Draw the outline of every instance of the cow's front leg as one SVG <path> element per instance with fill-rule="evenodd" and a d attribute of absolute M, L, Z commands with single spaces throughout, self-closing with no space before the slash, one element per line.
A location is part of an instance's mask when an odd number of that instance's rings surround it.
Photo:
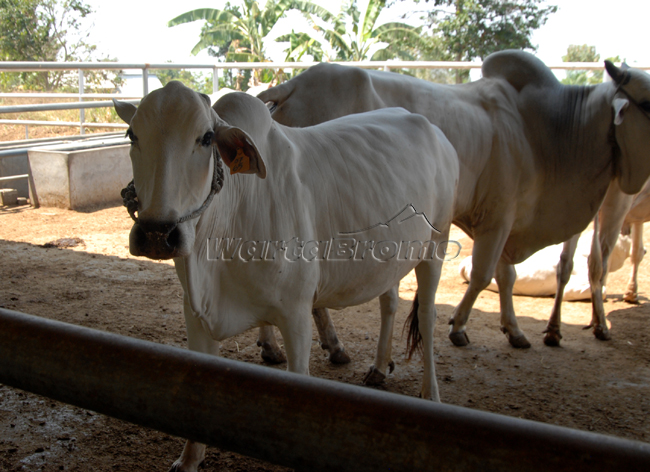
<path fill-rule="evenodd" d="M 266 363 L 273 364 L 280 364 L 286 362 L 286 358 L 279 345 L 276 338 L 273 327 L 272 325 L 267 325 L 259 328 L 259 332 L 257 344 L 261 348 L 261 356 Z"/>
<path fill-rule="evenodd" d="M 186 323 L 188 346 L 190 350 L 207 354 L 218 355 L 220 344 L 212 338 L 210 334 L 205 330 L 199 318 L 193 314 L 186 295 L 185 295 L 184 300 L 184 311 Z M 179 459 L 175 461 L 169 472 L 197 472 L 199 466 L 203 461 L 205 457 L 206 445 L 188 440 Z"/>
<path fill-rule="evenodd" d="M 343 346 L 338 338 L 327 308 L 312 309 L 312 315 L 318 331 L 322 349 L 329 350 L 329 360 L 334 364 L 345 364 L 349 363 L 351 359 L 345 351 Z"/>
<path fill-rule="evenodd" d="M 381 325 L 377 351 L 374 364 L 369 369 L 363 380 L 365 385 L 379 385 L 385 380 L 387 368 L 391 372 L 393 372 L 395 365 L 392 359 L 392 339 L 395 316 L 398 307 L 399 297 L 399 282 L 397 285 L 379 297 L 381 318 Z"/>
<path fill-rule="evenodd" d="M 513 300 L 513 288 L 516 278 L 516 271 L 513 265 L 505 262 L 500 258 L 496 272 L 496 279 L 499 291 L 501 314 L 501 329 L 506 335 L 511 345 L 517 348 L 530 348 L 531 344 L 518 326 L 514 311 Z"/>

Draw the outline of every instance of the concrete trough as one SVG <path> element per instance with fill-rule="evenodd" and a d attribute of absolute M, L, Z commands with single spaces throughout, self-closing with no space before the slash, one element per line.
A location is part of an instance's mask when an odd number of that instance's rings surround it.
<path fill-rule="evenodd" d="M 75 210 L 91 206 L 122 203 L 120 192 L 132 178 L 132 170 L 130 161 L 128 140 L 122 137 L 116 137 L 90 143 L 71 143 L 37 148 L 28 150 L 29 164 L 39 204 L 45 206 L 65 208 Z"/>

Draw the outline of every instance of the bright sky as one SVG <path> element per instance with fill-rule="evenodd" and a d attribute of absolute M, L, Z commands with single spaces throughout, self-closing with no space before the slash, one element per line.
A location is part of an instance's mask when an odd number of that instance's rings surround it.
<path fill-rule="evenodd" d="M 141 0 L 84 0 L 96 10 L 93 16 L 94 25 L 91 31 L 90 43 L 98 45 L 98 52 L 116 58 L 119 62 L 162 63 L 170 60 L 177 63 L 212 62 L 206 53 L 193 56 L 189 53 L 197 41 L 202 21 L 168 28 L 167 21 L 182 13 L 198 8 L 223 8 L 226 0 L 190 0 L 176 1 L 160 0 L 156 2 Z M 538 57 L 548 64 L 559 64 L 569 44 L 586 44 L 595 46 L 602 59 L 618 55 L 631 65 L 636 64 L 650 65 L 650 52 L 646 30 L 650 9 L 650 0 L 550 0 L 546 3 L 557 4 L 560 8 L 533 37 L 533 43 L 538 45 Z M 298 27 L 299 19 L 294 16 L 282 23 L 277 35 Z M 340 0 L 315 0 L 334 12 L 338 12 Z M 284 60 L 283 46 L 276 46 L 273 54 L 270 41 L 267 47 L 275 60 Z M 426 2 L 416 8 L 426 7 Z M 235 5 L 238 0 L 230 0 Z"/>

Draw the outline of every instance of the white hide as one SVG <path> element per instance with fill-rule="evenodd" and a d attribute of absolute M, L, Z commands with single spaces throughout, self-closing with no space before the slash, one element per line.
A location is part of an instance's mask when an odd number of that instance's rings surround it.
<path fill-rule="evenodd" d="M 545 248 L 535 253 L 525 261 L 515 265 L 517 276 L 513 289 L 513 294 L 537 297 L 548 296 L 555 296 L 557 288 L 557 266 L 563 247 L 562 243 Z M 580 237 L 574 258 L 574 264 L 570 279 L 564 291 L 564 300 L 571 301 L 591 299 L 591 291 L 588 274 L 588 258 L 590 254 L 593 231 L 587 231 Z M 630 254 L 631 242 L 629 237 L 620 235 L 613 251 L 609 258 L 609 273 L 620 269 Z M 459 274 L 465 281 L 469 281 L 472 267 L 472 257 L 466 257 L 459 265 Z M 493 277 L 487 289 L 498 293 L 497 281 Z"/>
<path fill-rule="evenodd" d="M 261 93 L 258 98 L 270 103 L 274 119 L 291 126 L 309 126 L 343 115 L 392 106 L 400 106 L 426 117 L 443 131 L 458 153 L 461 168 L 453 222 L 474 240 L 474 269 L 468 289 L 452 315 L 450 338 L 457 345 L 467 345 L 466 324 L 476 298 L 495 275 L 502 287 L 501 322 L 510 343 L 517 347 L 531 346 L 516 321 L 510 290 L 515 280 L 513 265 L 523 261 L 542 248 L 565 241 L 584 230 L 593 219 L 609 185 L 616 180 L 624 193 L 638 193 L 650 174 L 650 140 L 650 122 L 642 109 L 650 100 L 650 77 L 645 72 L 635 69 L 623 70 L 609 64 L 608 72 L 614 81 L 589 87 L 571 87 L 562 85 L 547 66 L 534 56 L 522 51 L 501 51 L 490 55 L 483 62 L 481 80 L 453 86 L 432 83 L 399 74 L 326 64 L 320 64 L 285 83 Z M 593 323 L 595 336 L 608 330 L 600 310 Z M 624 82 L 626 92 L 639 105 L 622 106 L 629 98 L 617 87 Z"/>

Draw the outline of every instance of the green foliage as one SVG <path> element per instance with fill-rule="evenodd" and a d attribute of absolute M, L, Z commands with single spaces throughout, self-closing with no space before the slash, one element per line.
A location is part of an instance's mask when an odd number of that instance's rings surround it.
<path fill-rule="evenodd" d="M 562 57 L 563 62 L 600 62 L 600 55 L 596 53 L 596 46 L 580 45 L 569 45 L 567 49 L 567 54 Z M 562 83 L 568 85 L 595 85 L 603 82 L 603 71 L 571 70 L 573 71 L 567 71 L 566 78 L 562 80 Z M 621 59 L 617 56 L 612 58 L 608 58 L 611 62 L 620 63 Z"/>
<path fill-rule="evenodd" d="M 323 8 L 306 1 L 286 0 L 268 0 L 262 10 L 257 0 L 241 0 L 241 5 L 233 6 L 228 2 L 223 10 L 205 8 L 187 12 L 169 21 L 168 27 L 199 20 L 207 21 L 202 29 L 199 41 L 192 50 L 193 55 L 207 48 L 209 55 L 233 62 L 267 62 L 263 39 L 290 8 L 318 14 Z M 237 90 L 246 90 L 249 85 L 250 71 L 246 70 L 234 77 L 232 73 L 224 74 L 225 84 Z M 252 75 L 252 86 L 275 78 L 275 73 L 269 70 L 255 70 Z"/>
<path fill-rule="evenodd" d="M 0 61 L 90 61 L 97 48 L 85 42 L 89 33 L 82 31 L 81 20 L 92 13 L 91 8 L 79 0 L 0 0 Z M 39 73 L 0 74 L 0 85 L 5 90 L 20 88 L 31 90 L 76 90 L 78 86 L 78 77 L 76 72 L 37 72 Z M 86 83 L 91 87 L 100 85 L 108 79 L 108 73 L 96 72 L 86 72 L 85 77 Z"/>
<path fill-rule="evenodd" d="M 315 31 L 321 34 L 325 41 L 310 35 L 304 35 L 306 39 L 319 41 L 321 50 L 327 45 L 330 49 L 325 54 L 329 60 L 344 61 L 381 60 L 397 59 L 412 60 L 416 57 L 413 53 L 413 49 L 422 46 L 421 29 L 401 22 L 394 22 L 378 25 L 377 21 L 379 16 L 386 6 L 386 0 L 370 0 L 362 5 L 361 11 L 357 0 L 352 0 L 342 4 L 340 12 L 336 15 L 329 12 L 322 12 L 317 16 L 322 21 L 329 23 L 324 26 L 316 22 L 312 15 L 304 15 Z"/>
<path fill-rule="evenodd" d="M 438 35 L 453 61 L 471 61 L 478 58 L 483 59 L 493 52 L 505 49 L 536 49 L 530 40 L 533 31 L 545 24 L 550 14 L 558 11 L 556 6 L 543 6 L 545 0 L 430 0 L 436 8 L 428 13 L 428 24 L 433 28 L 434 34 Z M 457 78 L 458 82 L 464 80 L 460 71 Z"/>
<path fill-rule="evenodd" d="M 213 89 L 211 74 L 207 75 L 202 73 L 193 73 L 187 70 L 169 69 L 162 70 L 156 70 L 155 74 L 158 78 L 163 86 L 173 80 L 179 81 L 181 82 L 190 88 L 200 93 L 211 94 Z"/>

